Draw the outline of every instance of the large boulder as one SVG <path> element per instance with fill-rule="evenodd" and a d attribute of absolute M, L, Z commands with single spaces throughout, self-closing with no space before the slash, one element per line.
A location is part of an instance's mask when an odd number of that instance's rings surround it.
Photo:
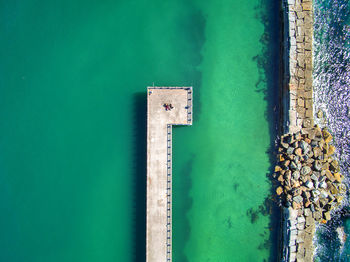
<path fill-rule="evenodd" d="M 344 177 L 339 173 L 334 173 L 334 177 L 337 182 L 340 183 L 343 181 Z"/>
<path fill-rule="evenodd" d="M 330 134 L 325 128 L 322 132 L 323 137 L 325 141 L 327 144 L 332 141 L 333 138 L 331 134 Z"/>
<path fill-rule="evenodd" d="M 320 171 L 321 171 L 323 166 L 321 162 L 317 160 L 313 163 L 315 164 L 313 165 L 315 170 Z"/>
<path fill-rule="evenodd" d="M 305 176 L 306 175 L 310 173 L 312 171 L 310 167 L 308 166 L 303 166 L 301 170 L 301 175 Z"/>
<path fill-rule="evenodd" d="M 313 150 L 313 155 L 316 159 L 317 158 L 322 155 L 322 151 L 320 147 L 314 147 Z"/>
<path fill-rule="evenodd" d="M 303 153 L 302 149 L 298 147 L 298 148 L 295 149 L 294 154 L 298 156 L 302 156 L 303 154 Z"/>
<path fill-rule="evenodd" d="M 330 211 L 326 212 L 325 213 L 324 211 L 323 216 L 325 220 L 330 220 L 331 218 Z"/>
<path fill-rule="evenodd" d="M 276 190 L 277 195 L 281 195 L 283 193 L 283 189 L 280 185 Z"/>

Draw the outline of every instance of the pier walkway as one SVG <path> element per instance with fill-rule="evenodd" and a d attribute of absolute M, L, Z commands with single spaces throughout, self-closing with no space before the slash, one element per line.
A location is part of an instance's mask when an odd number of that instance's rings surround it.
<path fill-rule="evenodd" d="M 147 193 L 147 207 L 146 262 L 167 262 L 172 260 L 172 125 L 192 125 L 192 87 L 148 87 L 147 92 Z M 171 105 L 172 109 L 166 110 L 165 104 Z"/>

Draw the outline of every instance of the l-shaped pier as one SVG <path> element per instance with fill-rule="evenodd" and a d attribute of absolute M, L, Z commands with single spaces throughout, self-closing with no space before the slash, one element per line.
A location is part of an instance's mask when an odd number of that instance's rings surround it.
<path fill-rule="evenodd" d="M 167 262 L 172 260 L 172 125 L 192 125 L 192 87 L 148 87 L 147 90 L 147 203 L 146 262 Z"/>

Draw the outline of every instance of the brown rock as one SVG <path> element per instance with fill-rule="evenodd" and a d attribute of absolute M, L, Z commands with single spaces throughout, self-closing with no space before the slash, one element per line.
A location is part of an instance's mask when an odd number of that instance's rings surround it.
<path fill-rule="evenodd" d="M 307 216 L 306 219 L 306 225 L 309 226 L 314 224 L 314 220 L 313 216 L 309 215 L 311 216 Z M 307 228 L 306 226 L 305 231 L 308 232 L 308 229 L 307 231 L 308 227 Z M 309 229 L 312 230 L 312 227 Z M 309 232 L 310 234 L 311 232 L 311 231 Z"/>
<path fill-rule="evenodd" d="M 284 183 L 284 179 L 283 175 L 281 175 L 278 177 L 278 181 L 282 183 L 283 181 Z"/>
<path fill-rule="evenodd" d="M 328 180 L 332 182 L 336 181 L 335 180 L 335 178 L 332 173 L 328 170 L 323 170 L 326 172 L 323 172 L 322 170 L 321 175 L 324 173 Z"/>
<path fill-rule="evenodd" d="M 338 187 L 339 192 L 342 194 L 346 193 L 346 186 L 343 184 L 339 184 Z"/>
<path fill-rule="evenodd" d="M 323 131 L 322 129 L 322 134 L 325 141 L 327 143 L 331 142 L 333 138 L 331 134 L 325 129 Z"/>
<path fill-rule="evenodd" d="M 296 148 L 294 152 L 294 154 L 298 156 L 302 156 L 302 149 L 300 148 Z"/>
<path fill-rule="evenodd" d="M 321 212 L 317 211 L 316 210 L 313 214 L 313 216 L 316 221 L 320 221 L 322 219 L 322 215 Z"/>
<path fill-rule="evenodd" d="M 282 170 L 282 168 L 280 166 L 276 165 L 275 168 L 275 172 L 278 172 Z"/>
<path fill-rule="evenodd" d="M 285 159 L 283 154 L 278 154 L 278 160 L 279 162 L 283 162 Z"/>
<path fill-rule="evenodd" d="M 325 213 L 324 211 L 323 216 L 325 220 L 330 220 L 331 218 L 330 211 L 326 212 Z"/>
<path fill-rule="evenodd" d="M 294 208 L 296 210 L 301 208 L 301 205 L 297 203 L 294 201 L 292 203 L 293 210 Z"/>
<path fill-rule="evenodd" d="M 341 201 L 342 201 L 344 197 L 342 196 L 335 196 L 337 203 L 341 203 Z"/>
<path fill-rule="evenodd" d="M 316 147 L 314 148 L 313 149 L 313 154 L 315 158 L 320 157 L 318 156 L 322 155 L 322 151 L 320 147 Z"/>
<path fill-rule="evenodd" d="M 310 119 L 304 119 L 303 122 L 303 127 L 304 127 L 308 128 L 312 126 L 312 120 Z"/>
<path fill-rule="evenodd" d="M 335 172 L 339 170 L 338 160 L 337 162 L 337 160 L 333 160 L 330 164 L 330 170 Z"/>
<path fill-rule="evenodd" d="M 343 176 L 339 173 L 334 173 L 333 175 L 335 179 L 338 183 L 341 183 L 343 181 L 344 177 L 345 176 Z"/>
<path fill-rule="evenodd" d="M 302 98 L 298 98 L 297 102 L 298 106 L 303 107 L 304 107 L 304 100 Z"/>
<path fill-rule="evenodd" d="M 276 190 L 277 195 L 281 195 L 283 193 L 283 189 L 280 185 Z"/>
<path fill-rule="evenodd" d="M 320 118 L 324 117 L 323 116 L 323 111 L 319 109 L 317 113 L 317 117 Z"/>
<path fill-rule="evenodd" d="M 328 155 L 333 155 L 335 152 L 335 147 L 333 145 L 329 145 L 328 149 L 328 153 L 327 151 Z"/>
<path fill-rule="evenodd" d="M 304 207 L 309 207 L 311 204 L 312 203 L 308 200 L 307 200 L 304 205 L 306 206 Z"/>

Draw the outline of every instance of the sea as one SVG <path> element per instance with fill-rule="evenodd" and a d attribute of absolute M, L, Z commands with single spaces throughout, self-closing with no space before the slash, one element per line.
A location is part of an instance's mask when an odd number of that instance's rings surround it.
<path fill-rule="evenodd" d="M 194 86 L 193 127 L 174 127 L 173 139 L 173 261 L 178 262 L 225 262 L 276 261 L 278 245 L 278 209 L 274 201 L 270 176 L 274 161 L 274 142 L 277 134 L 280 36 L 280 2 L 272 0 L 205 0 L 10 0 L 0 0 L 0 261 L 9 262 L 98 262 L 145 262 L 146 146 L 146 86 Z"/>
<path fill-rule="evenodd" d="M 317 119 L 318 124 L 322 126 L 326 126 L 332 134 L 334 138 L 333 142 L 337 150 L 336 157 L 339 160 L 341 171 L 345 176 L 345 182 L 349 189 L 350 183 L 350 0 L 314 0 L 314 70 L 313 74 L 314 80 L 314 105 L 315 113 L 323 111 L 323 119 Z M 317 231 L 316 243 L 318 247 L 315 261 L 350 261 L 350 238 L 340 240 L 338 231 L 340 230 L 348 236 L 350 233 L 350 216 L 349 195 L 342 209 L 335 212 L 334 217 L 331 222 L 324 226 L 320 226 Z"/>

